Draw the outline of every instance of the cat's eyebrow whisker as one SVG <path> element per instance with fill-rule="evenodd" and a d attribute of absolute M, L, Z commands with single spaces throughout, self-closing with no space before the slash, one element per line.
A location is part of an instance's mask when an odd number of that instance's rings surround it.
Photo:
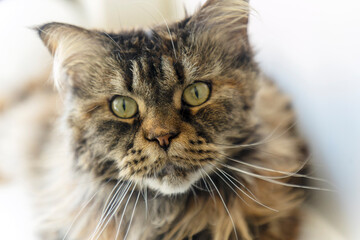
<path fill-rule="evenodd" d="M 119 44 L 107 33 L 105 32 L 101 32 L 104 34 L 119 48 L 120 52 L 123 51 Z M 119 56 L 120 58 L 121 60 L 121 56 Z"/>
<path fill-rule="evenodd" d="M 220 192 L 211 178 L 206 172 L 205 170 L 204 172 L 205 174 L 213 185 L 220 198 L 227 213 L 229 217 L 233 227 L 236 240 L 240 240 L 238 238 L 236 229 L 235 224 L 228 208 L 226 205 L 226 204 L 221 194 L 220 193 Z"/>
<path fill-rule="evenodd" d="M 256 178 L 272 183 L 288 187 L 300 188 L 305 189 L 313 190 L 326 191 L 332 192 L 335 190 L 325 188 L 315 187 L 300 185 L 288 183 L 281 182 L 273 179 L 270 177 L 268 177 L 261 175 L 249 172 L 223 163 L 219 161 L 218 161 L 221 165 L 231 170 L 239 172 Z"/>
<path fill-rule="evenodd" d="M 137 196 L 137 198 L 134 205 L 132 213 L 130 218 L 130 222 L 129 222 L 128 226 L 124 239 L 125 240 L 127 239 L 128 234 L 131 227 L 132 222 L 136 208 L 139 198 L 140 194 L 140 190 Z M 119 225 L 119 228 L 120 230 L 120 226 L 121 222 Z M 116 236 L 115 240 L 117 238 L 117 234 Z"/>
<path fill-rule="evenodd" d="M 150 4 L 148 4 L 144 2 L 141 4 L 145 4 L 144 3 L 156 11 L 157 15 L 158 13 L 159 15 L 162 19 L 167 29 L 169 35 L 173 50 L 175 58 L 176 60 L 177 58 L 177 56 L 174 42 L 172 36 L 169 26 L 164 16 L 163 15 L 157 8 Z"/>
<path fill-rule="evenodd" d="M 120 222 L 118 226 L 115 239 L 117 239 L 120 233 L 121 225 L 124 218 L 125 213 L 128 205 L 135 189 L 136 188 L 136 184 L 134 184 L 134 186 L 127 200 L 123 209 L 122 216 L 121 214 Z"/>
<path fill-rule="evenodd" d="M 226 172 L 220 169 L 214 165 L 215 168 L 227 178 L 229 182 L 230 182 L 240 191 L 246 196 L 250 199 L 252 200 L 261 206 L 266 208 L 270 210 L 275 212 L 279 212 L 279 211 L 264 204 L 259 201 L 256 197 L 254 198 L 252 197 L 239 187 L 228 177 L 227 177 L 225 173 L 226 173 Z M 248 204 L 242 197 L 241 199 L 248 205 Z"/>
<path fill-rule="evenodd" d="M 86 113 L 90 113 L 100 107 L 102 106 L 99 105 L 97 105 L 87 110 Z"/>

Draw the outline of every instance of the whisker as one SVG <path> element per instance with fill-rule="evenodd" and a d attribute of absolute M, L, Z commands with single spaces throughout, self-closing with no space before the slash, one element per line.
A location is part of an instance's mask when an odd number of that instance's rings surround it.
<path fill-rule="evenodd" d="M 206 180 L 203 174 L 202 174 L 202 170 L 203 171 L 206 172 L 202 165 L 201 165 L 200 161 L 196 159 L 196 161 L 198 164 L 199 167 L 200 165 L 201 171 L 200 172 L 202 181 L 204 182 L 206 188 L 207 188 L 210 195 L 213 200 L 213 201 L 216 207 L 216 203 L 215 196 L 213 190 L 210 190 L 210 189 L 207 184 Z M 196 186 L 195 184 L 194 186 Z"/>
<path fill-rule="evenodd" d="M 330 184 L 327 180 L 319 178 L 309 176 L 302 174 L 298 174 L 298 172 L 302 170 L 309 161 L 311 159 L 311 155 L 307 158 L 295 172 L 289 172 L 268 168 L 261 166 L 241 161 L 230 157 L 224 154 L 220 153 L 218 154 L 223 155 L 227 159 L 238 163 L 249 167 L 275 173 L 279 173 L 285 175 L 285 176 L 274 177 L 270 177 L 268 178 L 278 179 L 292 177 L 300 177 L 318 181 L 325 182 Z"/>
<path fill-rule="evenodd" d="M 235 171 L 251 176 L 268 182 L 273 183 L 284 186 L 298 188 L 313 190 L 326 191 L 333 192 L 334 190 L 324 188 L 307 186 L 300 185 L 288 183 L 281 182 L 270 178 L 271 177 L 266 177 L 262 175 L 257 174 L 245 171 L 246 170 L 239 169 L 229 165 L 225 164 L 224 164 L 219 161 L 219 163 L 223 166 Z"/>
<path fill-rule="evenodd" d="M 227 206 L 226 205 L 224 200 L 215 184 L 211 178 L 206 172 L 205 170 L 204 172 L 205 174 L 213 185 L 221 200 L 225 209 L 229 216 L 230 220 L 232 223 L 235 235 L 236 240 L 239 240 L 237 234 L 237 233 L 233 219 Z"/>
<path fill-rule="evenodd" d="M 198 203 L 196 191 L 194 189 L 192 185 L 190 188 L 191 192 L 192 191 L 196 205 Z"/>
<path fill-rule="evenodd" d="M 256 196 L 251 192 L 249 188 L 248 188 L 241 182 L 230 174 L 225 171 L 224 171 L 220 169 L 218 170 L 220 170 L 229 177 L 235 181 L 239 184 L 246 190 L 247 190 L 252 197 L 257 200 L 258 200 Z"/>
<path fill-rule="evenodd" d="M 136 198 L 135 204 L 133 208 L 133 209 L 130 220 L 129 225 L 126 232 L 124 239 L 125 240 L 126 240 L 131 226 L 134 215 L 136 208 L 139 198 L 140 194 L 140 190 L 137 196 L 137 200 Z M 119 228 L 120 230 L 120 227 Z"/>
<path fill-rule="evenodd" d="M 131 198 L 134 191 L 136 187 L 136 184 L 134 184 L 134 186 L 125 204 L 121 217 L 120 222 L 118 226 L 118 229 L 117 230 L 115 239 L 117 239 L 118 235 L 119 237 L 121 225 L 124 218 L 125 212 Z"/>
<path fill-rule="evenodd" d="M 215 171 L 214 172 L 227 186 L 241 199 L 245 204 L 249 206 L 249 204 L 240 196 L 230 184 Z M 218 170 L 220 169 L 218 168 L 214 165 L 210 163 L 212 165 Z"/>
<path fill-rule="evenodd" d="M 110 221 L 116 213 L 126 195 L 132 184 L 132 183 L 129 182 L 126 186 L 122 193 L 121 194 L 120 193 L 121 199 L 116 202 L 114 206 L 116 206 L 114 211 L 110 211 L 104 219 L 101 224 L 101 227 L 102 225 L 100 232 L 99 230 L 95 232 L 91 238 L 92 239 L 97 235 L 96 239 L 98 239 L 101 235 L 109 223 Z M 113 210 L 114 208 L 110 209 Z M 104 225 L 105 220 L 106 222 Z M 107 221 L 106 220 L 107 218 Z"/>
<path fill-rule="evenodd" d="M 229 148 L 227 149 L 243 147 L 248 147 L 255 146 L 263 144 L 268 143 L 277 139 L 281 137 L 285 134 L 292 128 L 297 124 L 296 121 L 292 124 L 280 134 L 271 139 L 271 138 L 282 124 L 284 123 L 282 121 L 268 136 L 263 139 L 259 141 L 254 143 L 244 144 L 237 144 L 233 145 L 227 144 L 213 143 L 216 145 L 221 146 L 224 148 Z"/>
<path fill-rule="evenodd" d="M 107 33 L 105 32 L 101 32 L 104 34 L 119 48 L 119 49 L 121 53 L 122 49 L 118 43 Z"/>
<path fill-rule="evenodd" d="M 90 238 L 91 239 L 94 237 L 101 226 L 104 220 L 102 219 L 106 218 L 107 212 L 109 211 L 107 211 L 110 207 L 111 204 L 110 204 L 113 200 L 121 187 L 122 186 L 124 182 L 118 181 L 115 186 L 114 186 L 107 199 L 104 205 L 101 216 L 97 225 L 93 233 Z M 120 187 L 118 189 L 118 185 L 121 183 Z M 116 192 L 115 193 L 115 194 L 112 193 Z M 111 201 L 110 199 L 111 197 Z"/>
<path fill-rule="evenodd" d="M 259 200 L 248 195 L 245 191 L 240 188 L 224 174 L 227 173 L 216 167 L 234 186 L 246 196 L 250 199 L 257 203 L 258 204 L 270 210 L 275 212 L 279 212 L 279 211 L 264 204 L 259 201 Z M 242 200 L 245 202 L 243 198 Z"/>
<path fill-rule="evenodd" d="M 98 190 L 98 191 L 94 193 L 88 201 L 82 206 L 80 210 L 74 218 L 66 232 L 63 238 L 62 239 L 62 240 L 66 240 L 66 239 L 72 228 L 75 223 L 85 209 L 95 197 L 98 193 L 101 190 Z"/>
<path fill-rule="evenodd" d="M 146 214 L 145 215 L 147 219 L 148 215 L 148 193 L 147 188 L 146 186 L 144 190 L 145 194 L 145 198 L 144 196 L 145 204 L 145 210 Z"/>
<path fill-rule="evenodd" d="M 175 58 L 176 60 L 177 58 L 177 56 L 174 42 L 172 36 L 169 26 L 165 18 L 161 12 L 156 8 L 153 5 L 149 4 L 148 4 L 144 2 L 147 5 L 156 11 L 157 15 L 158 13 L 159 15 L 163 20 L 168 32 L 172 46 Z"/>

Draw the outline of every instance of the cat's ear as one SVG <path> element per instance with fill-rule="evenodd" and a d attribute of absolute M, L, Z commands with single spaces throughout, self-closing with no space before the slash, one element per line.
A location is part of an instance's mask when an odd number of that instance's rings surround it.
<path fill-rule="evenodd" d="M 54 58 L 53 69 L 54 81 L 57 86 L 67 85 L 71 85 L 85 74 L 91 69 L 92 61 L 95 65 L 99 58 L 106 52 L 103 36 L 96 32 L 84 29 L 83 28 L 67 24 L 59 23 L 53 22 L 55 23 L 49 23 L 37 28 L 38 34 Z"/>
<path fill-rule="evenodd" d="M 250 8 L 247 0 L 209 0 L 190 18 L 189 24 L 196 35 L 200 38 L 199 40 L 205 41 L 211 40 L 219 42 L 225 45 L 229 51 L 239 50 L 239 47 L 244 47 L 244 45 L 248 45 L 248 40 L 247 29 L 249 13 Z"/>

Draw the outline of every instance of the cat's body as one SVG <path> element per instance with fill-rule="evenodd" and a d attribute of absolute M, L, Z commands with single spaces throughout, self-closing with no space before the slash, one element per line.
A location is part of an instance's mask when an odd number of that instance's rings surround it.
<path fill-rule="evenodd" d="M 304 143 L 293 129 L 294 117 L 287 98 L 283 96 L 269 80 L 263 79 L 253 58 L 246 31 L 248 8 L 246 2 L 231 0 L 207 1 L 200 11 L 193 16 L 171 26 L 169 30 L 163 26 L 147 31 L 128 32 L 117 35 L 90 31 L 72 26 L 55 23 L 45 25 L 40 29 L 39 34 L 54 56 L 54 75 L 64 107 L 52 108 L 60 98 L 55 94 L 50 94 L 54 100 L 49 102 L 49 114 L 45 119 L 54 119 L 58 116 L 63 120 L 45 128 L 54 129 L 44 134 L 44 144 L 39 148 L 36 167 L 37 187 L 44 190 L 37 204 L 45 217 L 41 228 L 43 239 L 124 239 L 262 239 L 296 239 L 300 220 L 299 207 L 303 199 L 303 192 L 294 187 L 301 174 L 296 174 L 305 165 Z M 129 117 L 124 117 L 113 104 L 116 98 L 122 99 L 123 113 L 134 101 L 138 109 Z M 201 104 L 193 104 L 185 92 L 190 87 L 193 92 Z M 201 100 L 201 88 L 208 94 Z"/>

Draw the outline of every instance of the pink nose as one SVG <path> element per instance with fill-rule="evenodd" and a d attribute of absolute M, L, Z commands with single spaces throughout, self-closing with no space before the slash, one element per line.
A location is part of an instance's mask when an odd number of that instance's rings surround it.
<path fill-rule="evenodd" d="M 165 134 L 167 135 L 160 136 L 155 138 L 158 140 L 160 146 L 163 147 L 167 148 L 170 144 L 170 138 L 174 135 L 170 134 Z"/>

